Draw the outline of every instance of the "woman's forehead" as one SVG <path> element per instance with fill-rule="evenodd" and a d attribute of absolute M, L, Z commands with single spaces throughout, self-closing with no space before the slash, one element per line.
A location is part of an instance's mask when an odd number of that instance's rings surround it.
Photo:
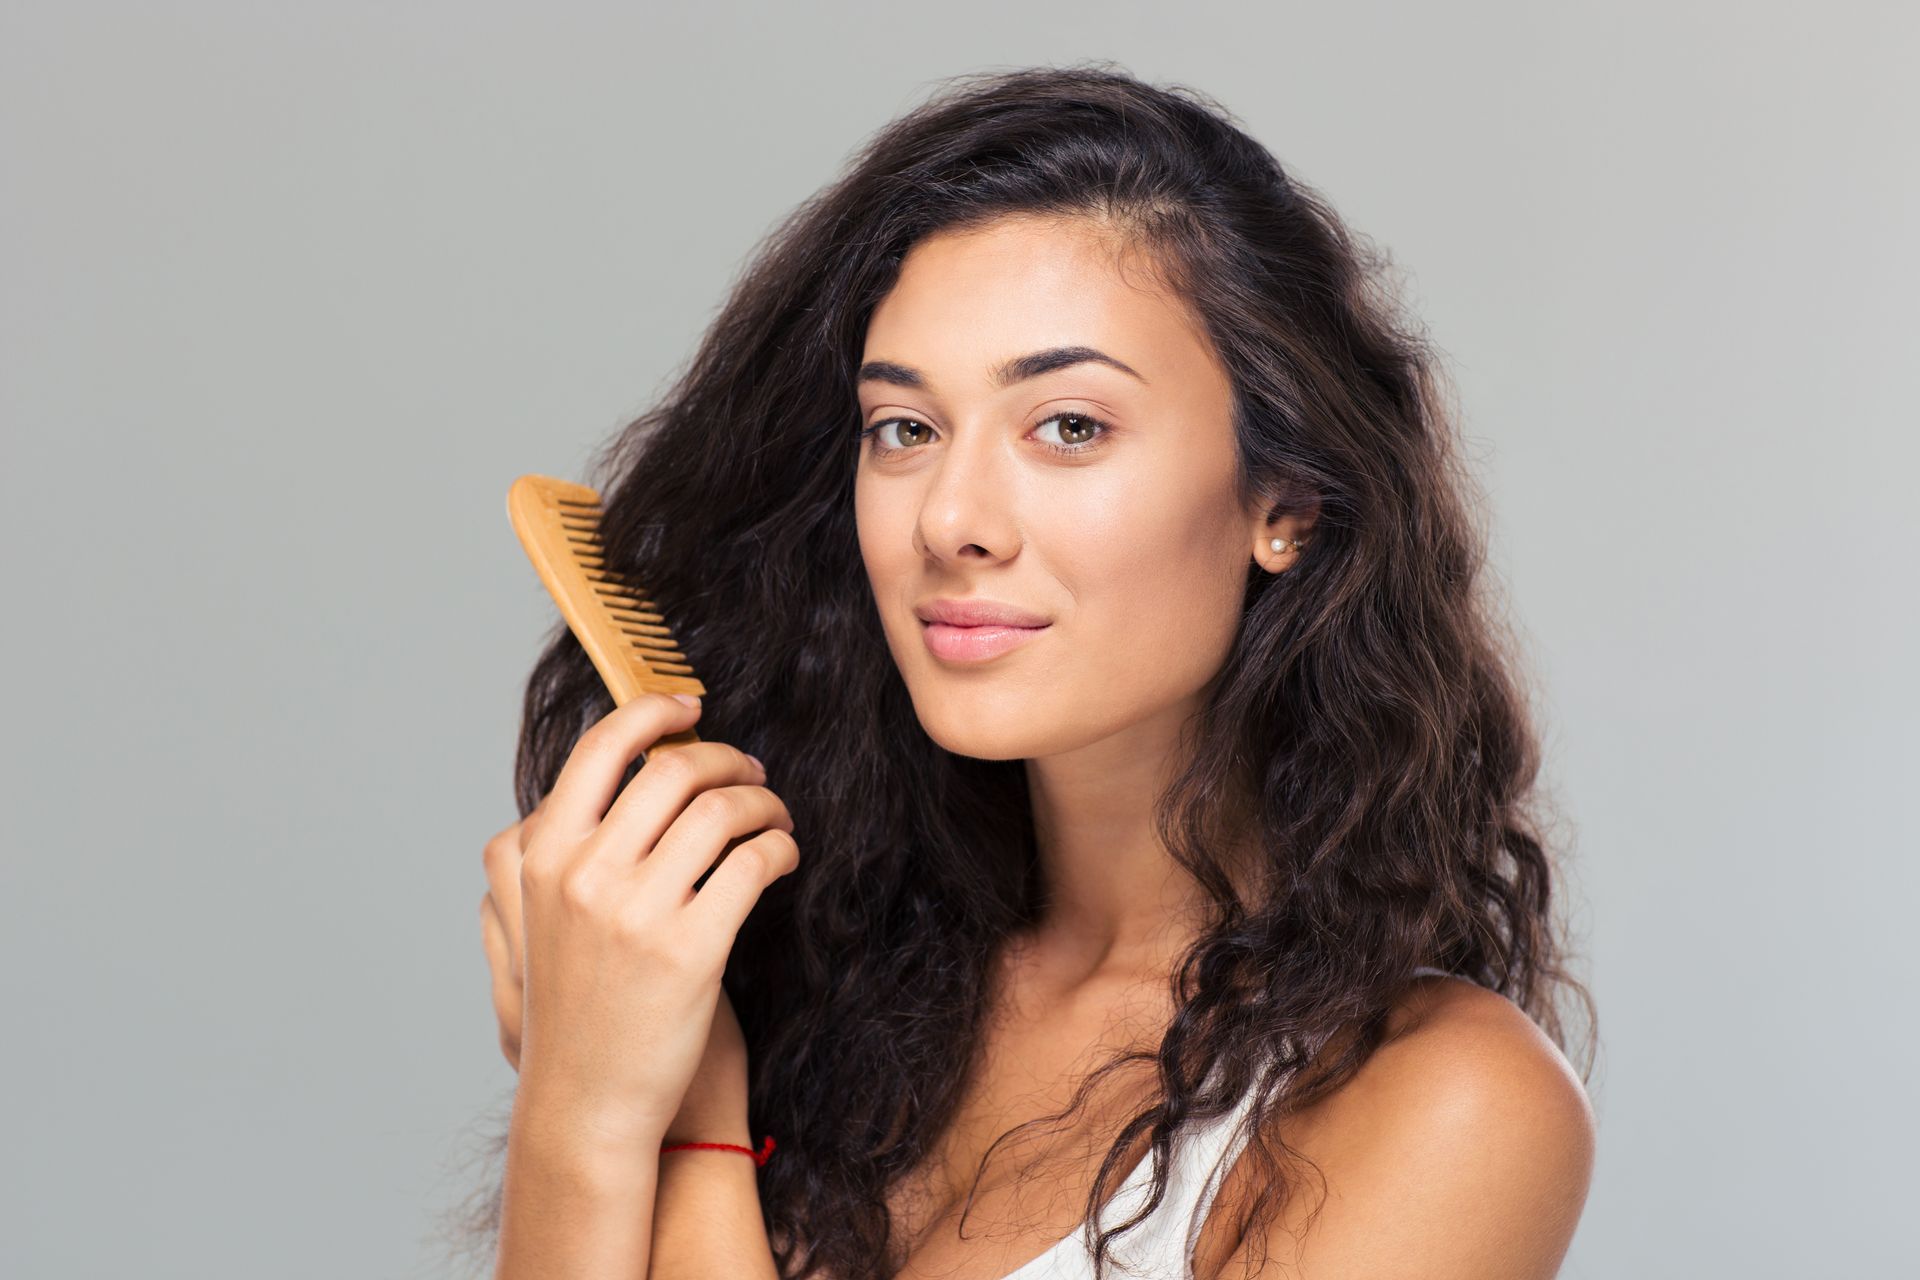
<path fill-rule="evenodd" d="M 1148 260 L 1116 239 L 1110 230 L 1060 219 L 1019 218 L 927 237 L 910 249 L 892 290 L 876 306 L 867 327 L 861 365 L 886 364 L 917 371 L 924 391 L 1001 386 L 1008 366 L 1036 353 L 1083 348 L 1106 356 L 1100 371 L 1150 385 L 1161 379 L 1170 384 L 1213 358 L 1186 302 L 1164 286 Z"/>

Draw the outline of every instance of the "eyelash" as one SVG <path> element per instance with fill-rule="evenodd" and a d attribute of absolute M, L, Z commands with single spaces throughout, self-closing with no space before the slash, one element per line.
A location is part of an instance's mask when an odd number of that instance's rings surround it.
<path fill-rule="evenodd" d="M 1092 415 L 1076 411 L 1062 411 L 1042 419 L 1035 427 L 1066 418 L 1073 418 L 1092 424 L 1098 429 L 1093 438 L 1075 445 L 1058 445 L 1042 442 L 1040 446 L 1057 455 L 1074 456 L 1087 454 L 1100 447 L 1112 430 L 1108 423 Z M 866 444 L 870 452 L 879 457 L 914 451 L 910 448 L 896 448 L 879 444 L 875 433 L 884 426 L 900 423 L 912 423 L 919 426 L 928 425 L 912 418 L 896 416 L 880 420 L 858 432 L 855 439 Z"/>

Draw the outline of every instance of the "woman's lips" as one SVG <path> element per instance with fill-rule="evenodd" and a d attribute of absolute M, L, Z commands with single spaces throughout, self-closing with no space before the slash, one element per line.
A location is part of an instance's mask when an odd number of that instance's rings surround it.
<path fill-rule="evenodd" d="M 984 661 L 1017 647 L 1043 632 L 1048 627 L 1021 627 L 999 624 L 965 627 L 939 622 L 923 623 L 923 637 L 928 648 L 935 657 L 949 661 L 967 662 Z"/>

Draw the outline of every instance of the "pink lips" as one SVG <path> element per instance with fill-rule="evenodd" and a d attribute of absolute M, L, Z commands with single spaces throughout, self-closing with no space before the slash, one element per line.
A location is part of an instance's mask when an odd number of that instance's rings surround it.
<path fill-rule="evenodd" d="M 923 639 L 935 657 L 945 660 L 961 662 L 983 661 L 1018 647 L 1043 632 L 1047 626 L 1026 627 L 1005 625 L 960 626 L 938 621 L 923 623 Z"/>
<path fill-rule="evenodd" d="M 1044 631 L 1051 624 L 1049 617 L 1010 603 L 979 596 L 934 598 L 916 604 L 913 611 L 922 624 L 924 642 L 936 658 L 958 662 L 975 662 L 989 659 L 1016 648 Z"/>

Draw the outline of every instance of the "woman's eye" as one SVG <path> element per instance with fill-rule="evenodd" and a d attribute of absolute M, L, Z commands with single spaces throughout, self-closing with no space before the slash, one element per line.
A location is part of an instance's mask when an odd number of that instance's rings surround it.
<path fill-rule="evenodd" d="M 901 453 L 925 442 L 924 438 L 903 437 L 911 441 L 905 445 L 889 445 L 884 435 L 888 428 L 899 428 L 899 432 L 931 432 L 932 428 L 923 422 L 915 422 L 910 418 L 882 418 L 873 426 L 869 426 L 860 432 L 860 438 L 875 453 Z"/>
<path fill-rule="evenodd" d="M 1105 423 L 1088 415 L 1076 413 L 1060 413 L 1043 420 L 1035 430 L 1043 433 L 1054 424 L 1058 424 L 1059 443 L 1047 442 L 1054 448 L 1065 447 L 1071 449 L 1091 443 L 1105 428 Z"/>
<path fill-rule="evenodd" d="M 881 421 L 868 429 L 868 433 L 882 435 L 880 443 L 883 448 L 897 450 L 904 447 L 913 447 L 924 442 L 924 435 L 932 429 L 926 425 L 913 420 L 896 418 Z M 888 443 L 883 434 L 890 428 L 897 429 L 896 437 L 901 443 Z"/>

